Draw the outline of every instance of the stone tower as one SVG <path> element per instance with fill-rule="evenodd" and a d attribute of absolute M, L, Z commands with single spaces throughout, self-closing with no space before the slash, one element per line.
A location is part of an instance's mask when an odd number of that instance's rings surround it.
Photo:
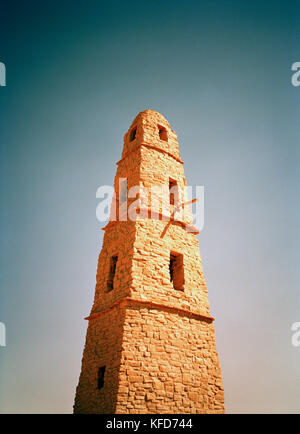
<path fill-rule="evenodd" d="M 74 409 L 74 413 L 224 413 L 224 397 L 220 367 L 215 341 L 213 319 L 210 315 L 206 284 L 202 269 L 199 247 L 190 209 L 184 192 L 186 183 L 176 135 L 165 118 L 157 112 L 147 109 L 136 116 L 124 138 L 124 146 L 121 160 L 118 162 L 114 185 L 115 195 L 111 208 L 110 220 L 104 229 L 103 246 L 99 256 L 94 303 L 90 314 L 79 382 L 77 388 Z M 154 185 L 159 193 L 151 196 L 147 193 Z M 139 196 L 130 192 L 133 186 L 139 186 Z M 128 218 L 130 208 L 136 211 L 137 217 Z"/>

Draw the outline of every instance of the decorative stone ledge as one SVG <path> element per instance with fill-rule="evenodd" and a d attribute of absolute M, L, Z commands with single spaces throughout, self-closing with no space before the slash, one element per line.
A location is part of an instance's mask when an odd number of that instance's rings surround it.
<path fill-rule="evenodd" d="M 199 229 L 193 225 L 185 222 L 181 220 L 177 220 L 173 217 L 167 215 L 160 212 L 153 212 L 151 213 L 151 209 L 149 208 L 142 208 L 138 210 L 136 210 L 140 213 L 136 216 L 138 217 L 136 221 L 144 219 L 148 219 L 160 221 L 167 223 L 177 223 L 181 226 L 187 231 L 196 235 L 199 234 Z M 119 222 L 124 222 L 124 220 L 117 220 L 113 221 L 109 221 L 106 226 L 101 229 L 104 230 L 104 231 Z M 151 214 L 152 214 L 156 216 L 158 218 L 151 218 Z M 120 217 L 123 218 L 125 213 Z"/>
<path fill-rule="evenodd" d="M 119 165 L 131 154 L 136 151 L 143 146 L 149 149 L 152 149 L 162 153 L 166 154 L 181 164 L 184 164 L 184 162 L 179 158 L 175 156 L 171 153 L 161 148 L 155 146 L 142 143 L 139 145 L 138 145 L 124 155 L 121 160 L 120 160 L 115 164 Z"/>
<path fill-rule="evenodd" d="M 151 309 L 163 310 L 183 316 L 187 316 L 191 318 L 196 319 L 203 320 L 210 323 L 214 321 L 213 317 L 200 311 L 193 311 L 185 309 L 181 307 L 176 307 L 161 303 L 158 303 L 146 300 L 137 299 L 129 297 L 120 299 L 111 306 L 109 308 L 98 311 L 91 314 L 84 319 L 89 320 L 96 320 L 102 317 L 106 313 L 119 306 L 130 307 L 139 306 Z"/>

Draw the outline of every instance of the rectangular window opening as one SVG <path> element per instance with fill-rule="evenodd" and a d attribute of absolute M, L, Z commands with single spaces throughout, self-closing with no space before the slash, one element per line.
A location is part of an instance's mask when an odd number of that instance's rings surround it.
<path fill-rule="evenodd" d="M 130 133 L 130 141 L 131 141 L 135 140 L 136 136 L 137 129 L 136 127 L 132 129 Z"/>
<path fill-rule="evenodd" d="M 118 256 L 114 255 L 116 256 L 112 256 L 110 260 L 110 266 L 109 275 L 107 283 L 107 287 L 108 291 L 110 291 L 114 289 L 114 279 L 115 275 Z"/>
<path fill-rule="evenodd" d="M 98 374 L 97 383 L 97 387 L 98 389 L 102 389 L 104 385 L 104 377 L 106 366 L 101 366 L 103 367 L 98 368 Z"/>
<path fill-rule="evenodd" d="M 172 252 L 170 254 L 169 270 L 170 272 L 170 280 L 173 285 L 173 289 L 183 291 L 184 289 L 184 274 L 183 259 L 183 255 L 178 253 Z"/>
<path fill-rule="evenodd" d="M 162 140 L 168 142 L 168 137 L 166 128 L 160 125 L 158 125 L 159 134 L 160 140 Z"/>
<path fill-rule="evenodd" d="M 170 205 L 175 205 L 175 203 L 177 203 L 179 198 L 178 197 L 178 188 L 177 181 L 176 181 L 173 179 L 169 178 L 169 195 Z"/>

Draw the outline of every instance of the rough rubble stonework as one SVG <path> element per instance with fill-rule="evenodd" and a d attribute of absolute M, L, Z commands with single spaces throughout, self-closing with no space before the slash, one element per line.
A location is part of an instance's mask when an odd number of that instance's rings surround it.
<path fill-rule="evenodd" d="M 189 207 L 184 207 L 184 214 L 179 221 L 166 221 L 161 219 L 167 215 L 174 215 L 174 205 L 170 206 L 169 179 L 176 180 L 181 195 L 186 183 L 176 135 L 162 115 L 150 109 L 138 114 L 125 136 L 122 158 L 119 162 L 115 179 L 115 194 L 119 199 L 119 178 L 127 178 L 128 189 L 136 185 L 148 188 L 154 185 L 168 187 L 159 208 L 159 216 L 155 218 L 148 214 L 152 203 L 144 202 L 142 192 L 140 209 L 145 213 L 135 221 L 122 221 L 124 213 L 118 211 L 119 205 L 111 207 L 111 220 L 104 229 L 103 247 L 99 256 L 94 303 L 90 314 L 79 382 L 77 388 L 74 409 L 74 413 L 224 413 L 224 397 L 220 367 L 216 346 L 213 319 L 210 315 L 207 291 L 196 234 L 188 230 L 193 228 L 192 216 Z M 175 262 L 172 282 L 170 267 L 171 253 Z M 99 368 L 106 371 L 99 387 Z M 137 199 L 131 198 L 125 206 L 125 213 L 131 203 Z M 114 212 L 119 220 L 113 221 Z M 165 209 L 165 205 L 169 205 L 169 214 Z M 188 200 L 183 196 L 181 202 Z"/>

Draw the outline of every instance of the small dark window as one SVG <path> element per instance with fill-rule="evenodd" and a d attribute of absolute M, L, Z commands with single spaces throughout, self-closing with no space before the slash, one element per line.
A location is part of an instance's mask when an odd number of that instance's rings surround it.
<path fill-rule="evenodd" d="M 175 205 L 173 204 L 178 203 L 179 198 L 178 195 L 178 188 L 177 181 L 174 180 L 170 178 L 169 181 L 169 191 L 170 205 Z"/>
<path fill-rule="evenodd" d="M 170 281 L 173 282 L 174 278 L 174 269 L 176 258 L 177 257 L 171 254 L 170 257 L 169 269 L 170 271 Z"/>
<path fill-rule="evenodd" d="M 163 140 L 167 142 L 168 141 L 168 137 L 166 128 L 162 126 L 158 125 L 159 132 L 159 136 L 161 140 Z"/>
<path fill-rule="evenodd" d="M 173 285 L 174 290 L 179 290 L 183 291 L 184 289 L 184 276 L 183 259 L 183 255 L 177 253 L 171 252 L 170 257 L 169 267 L 170 275 L 170 280 Z"/>
<path fill-rule="evenodd" d="M 107 367 L 103 366 L 99 368 L 98 369 L 98 373 L 97 384 L 97 388 L 99 389 L 103 388 L 104 384 L 104 380 L 105 368 Z"/>
<path fill-rule="evenodd" d="M 112 256 L 110 260 L 110 266 L 109 275 L 107 283 L 108 292 L 114 289 L 114 280 L 118 256 Z"/>
<path fill-rule="evenodd" d="M 136 136 L 137 128 L 133 128 L 130 133 L 130 141 L 131 141 L 135 140 Z"/>

